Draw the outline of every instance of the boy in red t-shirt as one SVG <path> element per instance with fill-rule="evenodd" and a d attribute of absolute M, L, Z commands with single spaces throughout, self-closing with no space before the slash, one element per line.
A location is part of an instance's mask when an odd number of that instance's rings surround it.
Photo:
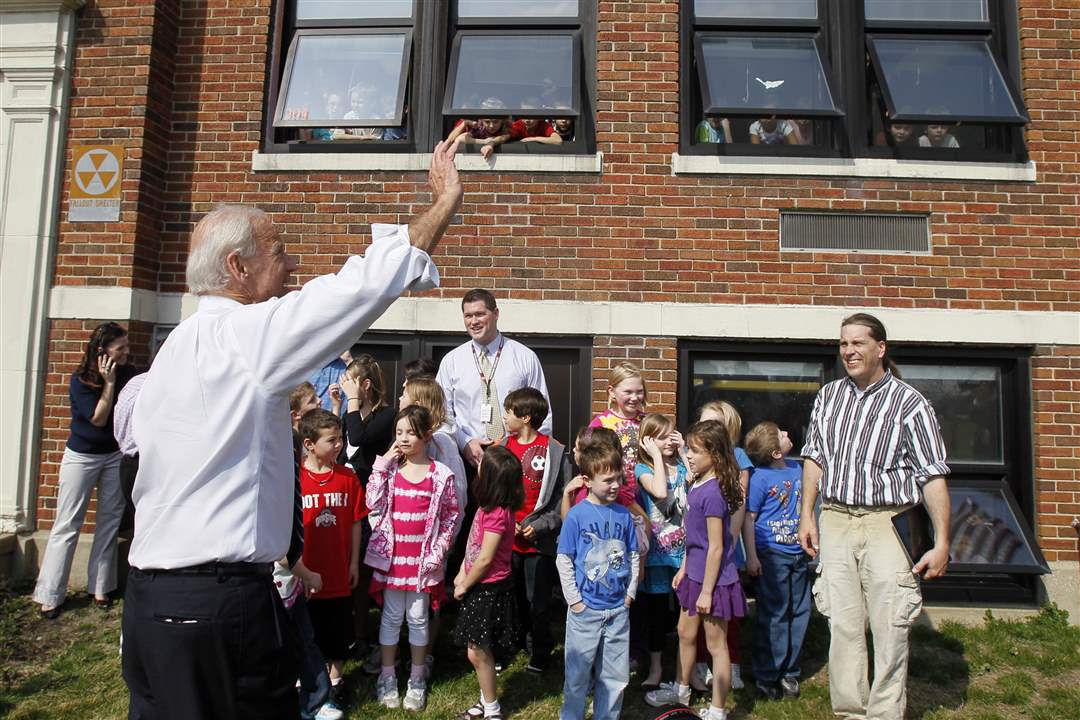
<path fill-rule="evenodd" d="M 542 118 L 521 118 L 513 122 L 510 127 L 510 139 L 525 142 L 536 142 L 559 145 L 564 141 L 561 134 L 557 133 L 551 122 Z"/>
<path fill-rule="evenodd" d="M 555 560 L 555 550 L 561 524 L 560 505 L 563 485 L 569 480 L 571 472 L 570 460 L 563 444 L 537 431 L 550 410 L 547 402 L 540 390 L 526 387 L 510 392 L 504 400 L 504 422 L 507 432 L 506 446 L 522 463 L 525 502 L 515 515 L 516 530 L 511 561 L 522 632 L 520 644 L 531 653 L 527 671 L 540 673 L 546 670 L 554 643 L 550 627 L 550 607 L 553 588 L 558 582 Z"/>
<path fill-rule="evenodd" d="M 327 662 L 334 697 L 339 695 L 343 663 L 354 635 L 351 593 L 358 580 L 362 522 L 367 513 L 363 490 L 355 473 L 348 467 L 336 464 L 343 445 L 341 423 L 338 417 L 329 411 L 318 409 L 305 414 L 300 422 L 299 431 L 306 454 L 300 470 L 304 523 L 303 563 L 309 569 L 320 574 L 323 581 L 322 589 L 310 598 L 308 607 L 316 642 Z"/>

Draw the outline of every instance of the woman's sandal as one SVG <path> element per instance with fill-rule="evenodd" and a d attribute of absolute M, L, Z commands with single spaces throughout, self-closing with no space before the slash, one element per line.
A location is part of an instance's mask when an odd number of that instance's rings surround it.
<path fill-rule="evenodd" d="M 482 703 L 478 702 L 476 704 L 464 711 L 457 716 L 456 720 L 478 720 L 484 718 L 484 708 Z"/>

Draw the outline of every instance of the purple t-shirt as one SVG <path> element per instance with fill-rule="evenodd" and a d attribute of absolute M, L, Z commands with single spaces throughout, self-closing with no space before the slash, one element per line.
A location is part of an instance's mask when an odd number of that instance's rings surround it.
<path fill-rule="evenodd" d="M 686 575 L 692 580 L 700 584 L 704 580 L 708 542 L 707 517 L 722 517 L 724 543 L 720 566 L 720 571 L 716 582 L 717 586 L 728 585 L 738 581 L 738 574 L 734 559 L 734 545 L 729 540 L 730 513 L 728 505 L 716 480 L 712 479 L 694 487 L 690 490 L 688 498 L 688 510 L 684 517 L 686 557 Z"/>

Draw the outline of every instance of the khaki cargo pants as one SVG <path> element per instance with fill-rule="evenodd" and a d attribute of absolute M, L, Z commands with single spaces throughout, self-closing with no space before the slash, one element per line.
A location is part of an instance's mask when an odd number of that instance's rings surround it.
<path fill-rule="evenodd" d="M 820 546 L 818 576 L 813 587 L 814 604 L 829 621 L 831 637 L 829 653 L 829 680 L 832 709 L 837 715 L 870 720 L 902 720 L 905 708 L 909 628 L 921 612 L 922 598 L 918 579 L 911 572 L 911 564 L 893 529 L 891 517 L 903 508 L 861 508 L 825 503 L 822 508 L 819 524 Z M 868 680 L 866 629 L 867 622 L 872 633 L 874 648 L 874 680 L 871 686 Z"/>

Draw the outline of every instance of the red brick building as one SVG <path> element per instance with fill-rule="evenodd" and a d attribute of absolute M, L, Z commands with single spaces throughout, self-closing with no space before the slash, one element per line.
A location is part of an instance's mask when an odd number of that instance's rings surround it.
<path fill-rule="evenodd" d="M 687 422 L 704 399 L 726 396 L 741 409 L 746 424 L 775 419 L 800 440 L 815 389 L 843 372 L 834 359 L 839 322 L 850 311 L 869 310 L 885 321 L 904 375 L 934 401 L 951 454 L 955 561 L 967 569 L 927 595 L 939 601 L 1030 605 L 1048 598 L 1080 615 L 1080 554 L 1074 521 L 1080 510 L 1080 10 L 1073 0 L 982 0 L 947 2 L 672 0 L 562 0 L 548 4 L 459 0 L 381 0 L 366 4 L 315 0 L 4 0 L 2 74 L 3 187 L 4 421 L 0 530 L 20 534 L 18 556 L 30 567 L 53 518 L 58 466 L 68 432 L 67 381 L 93 325 L 115 319 L 131 327 L 136 363 L 148 363 L 151 347 L 194 306 L 183 285 L 186 248 L 193 223 L 218 203 L 247 203 L 268 211 L 301 261 L 300 281 L 335 270 L 347 255 L 365 250 L 371 222 L 404 222 L 426 204 L 425 153 L 462 117 L 506 116 L 574 119 L 573 138 L 559 146 L 508 141 L 487 161 L 470 145 L 458 157 L 467 192 L 462 214 L 436 252 L 442 289 L 398 302 L 365 340 L 393 372 L 399 361 L 442 352 L 462 339 L 458 298 L 467 287 L 489 287 L 499 296 L 504 331 L 537 347 L 551 379 L 558 435 L 565 439 L 606 401 L 607 368 L 626 358 L 645 368 L 652 407 Z M 118 220 L 82 222 L 71 219 L 75 147 L 118 147 L 122 158 Z M 926 125 L 943 125 L 959 147 L 919 147 Z M 726 143 L 701 142 L 726 131 L 700 124 L 707 115 L 728 120 Z M 778 119 L 780 145 L 751 143 Z M 1042 555 L 1052 574 L 1032 575 Z"/>

